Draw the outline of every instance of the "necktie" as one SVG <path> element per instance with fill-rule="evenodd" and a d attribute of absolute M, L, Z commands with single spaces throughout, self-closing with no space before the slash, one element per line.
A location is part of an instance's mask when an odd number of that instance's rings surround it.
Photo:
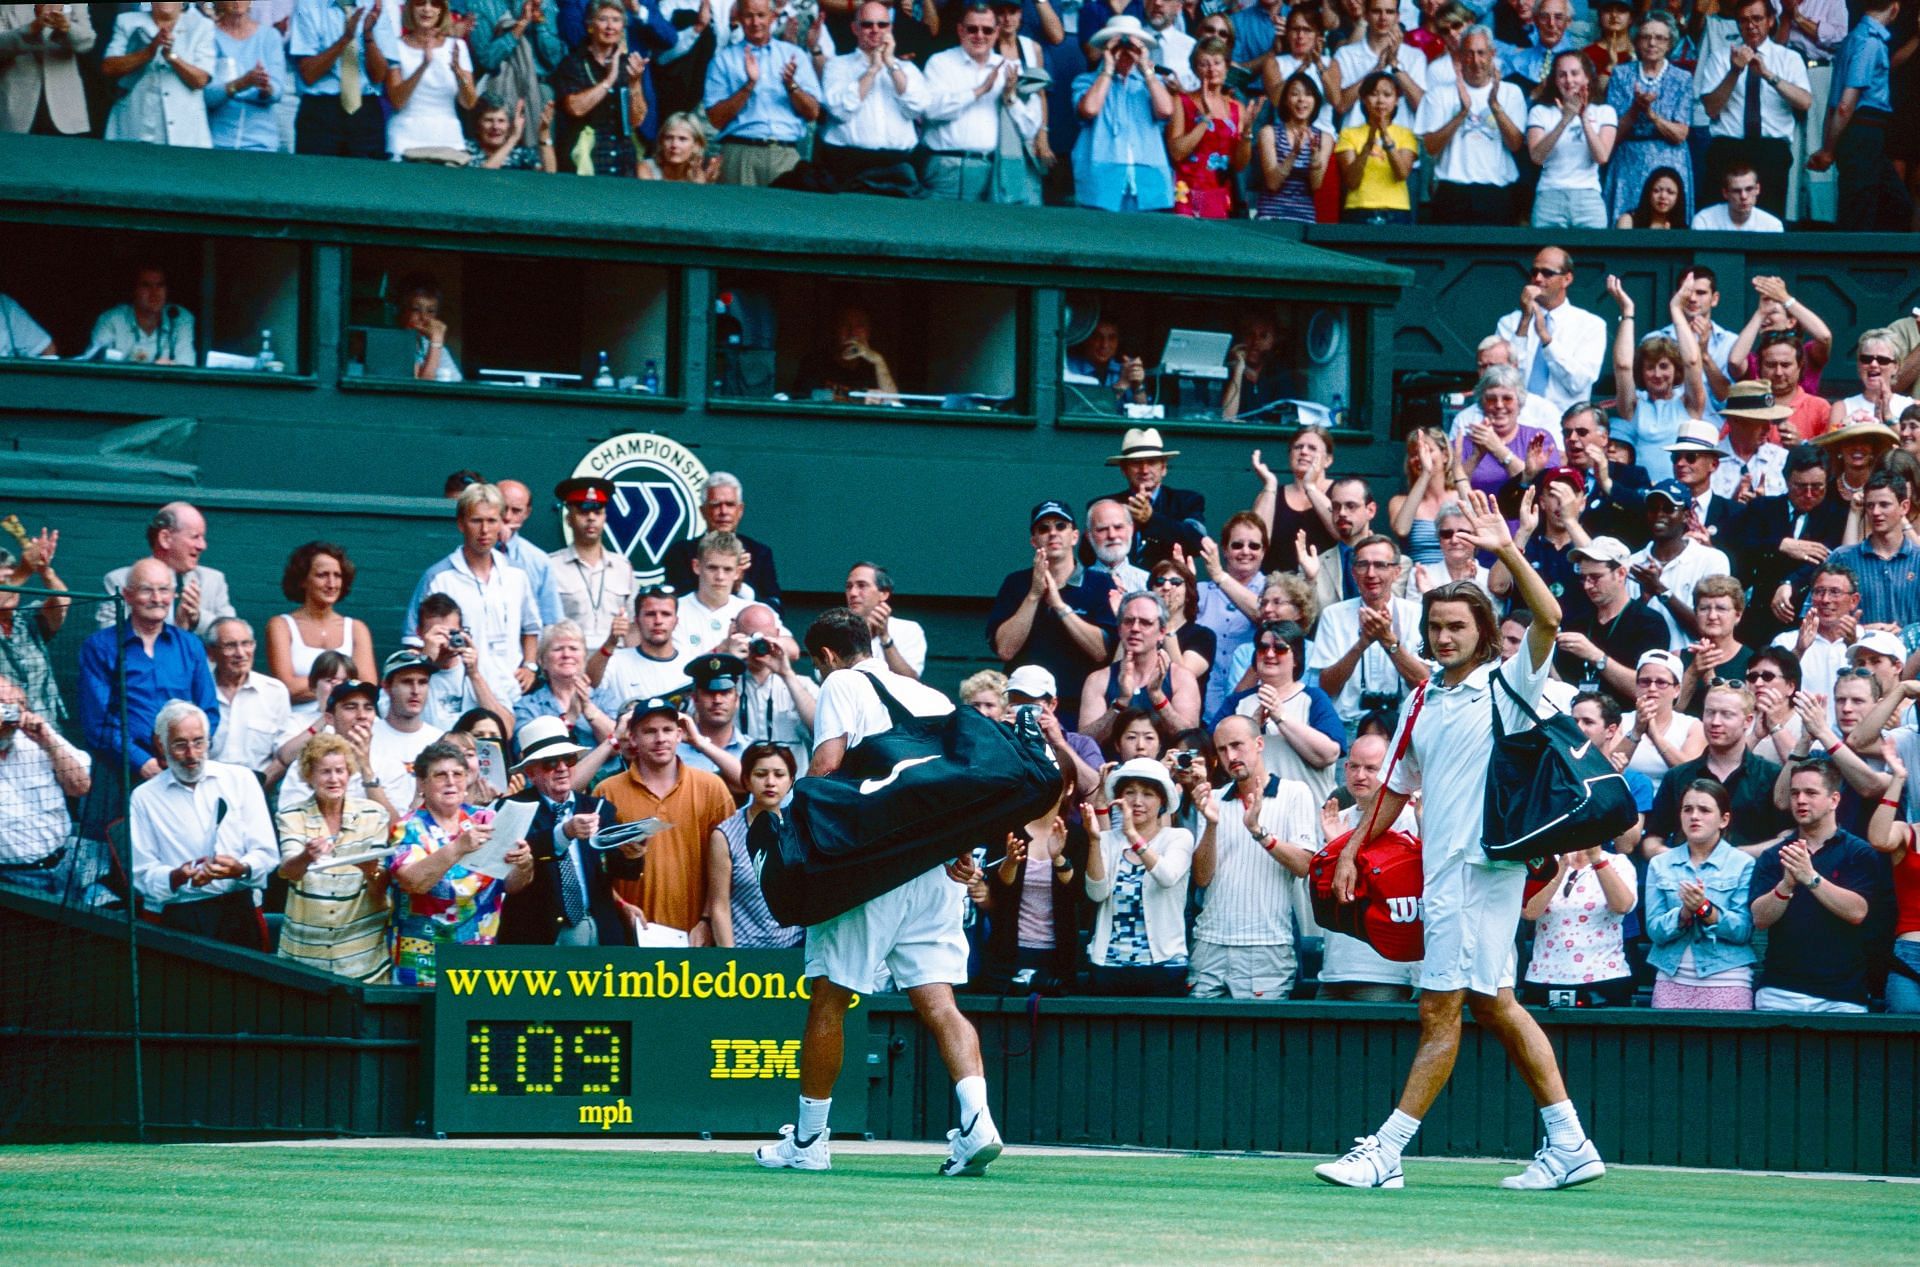
<path fill-rule="evenodd" d="M 1761 89 L 1763 82 L 1761 73 L 1762 65 L 1757 53 L 1748 68 L 1745 85 L 1745 109 L 1743 139 L 1756 142 L 1762 138 L 1762 127 Z"/>
<path fill-rule="evenodd" d="M 349 115 L 357 113 L 363 104 L 361 55 L 360 40 L 356 38 L 348 42 L 339 59 L 337 70 L 340 86 L 340 107 Z M 353 0 L 337 0 L 337 7 L 350 16 L 355 6 Z M 376 20 L 370 16 L 367 21 Z"/>
<path fill-rule="evenodd" d="M 1544 348 L 1536 343 L 1534 354 L 1529 370 L 1528 385 L 1529 394 L 1544 396 L 1550 380 L 1548 363 Z M 1543 312 L 1541 316 L 1551 334 L 1551 315 Z"/>
<path fill-rule="evenodd" d="M 570 842 L 565 851 L 560 854 L 557 860 L 561 882 L 561 898 L 564 915 L 569 925 L 576 925 L 587 915 L 587 905 L 582 881 L 575 863 L 573 847 Z M 556 824 L 564 823 L 571 814 L 570 803 L 563 805 L 555 805 L 554 810 Z"/>

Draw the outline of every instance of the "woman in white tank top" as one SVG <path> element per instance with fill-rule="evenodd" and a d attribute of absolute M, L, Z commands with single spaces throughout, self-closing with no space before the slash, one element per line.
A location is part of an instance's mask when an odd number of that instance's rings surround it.
<path fill-rule="evenodd" d="M 1677 656 L 1666 650 L 1651 650 L 1642 655 L 1636 667 L 1636 709 L 1626 715 L 1614 750 L 1628 754 L 1627 768 L 1640 772 L 1656 785 L 1669 769 L 1699 756 L 1707 746 L 1701 722 L 1673 708 L 1683 670 Z"/>
<path fill-rule="evenodd" d="M 325 650 L 337 651 L 352 661 L 357 680 L 377 681 L 371 635 L 365 623 L 338 612 L 334 606 L 349 594 L 355 571 L 343 548 L 323 542 L 310 542 L 295 550 L 282 577 L 282 592 L 291 600 L 302 604 L 293 612 L 279 615 L 267 625 L 267 670 L 288 687 L 293 704 L 300 705 L 314 701 L 308 678 L 315 657 Z"/>

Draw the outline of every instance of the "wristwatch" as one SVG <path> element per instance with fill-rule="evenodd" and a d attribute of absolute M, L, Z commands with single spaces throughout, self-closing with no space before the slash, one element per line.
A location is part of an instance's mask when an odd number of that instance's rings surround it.
<path fill-rule="evenodd" d="M 890 637 L 880 639 L 879 645 L 884 649 L 891 649 L 894 645 L 894 640 Z"/>
<path fill-rule="evenodd" d="M 1810 892 L 1817 890 L 1824 882 L 1824 877 L 1816 872 L 1810 880 L 1804 883 L 1804 888 Z"/>
<path fill-rule="evenodd" d="M 380 789 L 383 785 L 382 781 L 377 777 L 371 776 L 367 776 L 362 778 L 363 788 L 368 789 Z"/>

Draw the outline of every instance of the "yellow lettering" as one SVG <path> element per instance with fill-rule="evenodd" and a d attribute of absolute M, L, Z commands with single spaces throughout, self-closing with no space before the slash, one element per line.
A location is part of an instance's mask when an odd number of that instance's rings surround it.
<path fill-rule="evenodd" d="M 479 971 L 472 969 L 449 969 L 446 974 L 452 993 L 459 995 L 470 995 L 479 981 Z"/>
<path fill-rule="evenodd" d="M 725 1000 L 737 997 L 738 985 L 737 961 L 730 959 L 724 969 L 715 977 L 714 988 L 714 996 Z"/>
<path fill-rule="evenodd" d="M 711 998 L 713 994 L 712 986 L 714 974 L 703 971 L 693 975 L 691 982 L 691 991 L 692 997 L 703 999 Z"/>
<path fill-rule="evenodd" d="M 518 975 L 515 970 L 485 969 L 484 973 L 490 993 L 496 996 L 509 996 L 513 994 Z"/>
<path fill-rule="evenodd" d="M 569 970 L 567 975 L 571 992 L 578 996 L 592 996 L 599 973 L 594 970 Z"/>
<path fill-rule="evenodd" d="M 711 1079 L 725 1079 L 731 1076 L 728 1067 L 729 1040 L 722 1038 L 710 1039 L 710 1046 L 714 1055 L 714 1063 L 709 1075 Z"/>
<path fill-rule="evenodd" d="M 619 974 L 619 998 L 652 998 L 654 994 L 652 977 L 647 974 L 634 971 L 624 971 Z"/>
<path fill-rule="evenodd" d="M 747 999 L 757 999 L 761 995 L 763 978 L 761 974 L 750 973 L 740 978 L 738 989 L 739 997 Z M 772 978 L 774 974 L 766 974 L 766 976 Z"/>
<path fill-rule="evenodd" d="M 797 1080 L 801 1076 L 797 1060 L 802 1041 L 797 1039 L 786 1040 L 762 1039 L 758 1041 L 761 1065 L 758 1075 L 762 1079 L 781 1077 Z"/>
<path fill-rule="evenodd" d="M 658 997 L 664 999 L 683 997 L 684 993 L 680 979 L 662 961 L 656 961 L 655 974 Z"/>
<path fill-rule="evenodd" d="M 523 970 L 531 995 L 552 995 L 553 986 L 557 973 L 552 970 Z"/>

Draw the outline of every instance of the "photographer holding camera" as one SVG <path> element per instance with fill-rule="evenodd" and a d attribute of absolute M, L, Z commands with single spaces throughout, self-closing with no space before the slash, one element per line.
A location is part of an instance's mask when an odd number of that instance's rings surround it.
<path fill-rule="evenodd" d="M 450 595 L 435 593 L 422 598 L 416 635 L 421 656 L 432 663 L 425 717 L 428 724 L 442 731 L 450 729 L 463 714 L 478 706 L 508 720 L 514 716 L 513 704 L 503 704 L 492 689 L 491 680 L 482 665 L 482 649 L 466 627 L 460 606 Z"/>
<path fill-rule="evenodd" d="M 743 609 L 734 619 L 733 629 L 722 649 L 744 661 L 746 667 L 740 682 L 738 731 L 750 743 L 771 743 L 788 748 L 802 769 L 810 759 L 817 694 L 816 685 L 796 672 L 780 638 L 778 616 L 765 604 L 755 603 Z"/>
<path fill-rule="evenodd" d="M 1089 41 L 1099 59 L 1095 70 L 1076 77 L 1071 89 L 1081 127 L 1072 156 L 1076 202 L 1082 206 L 1115 211 L 1150 211 L 1170 209 L 1174 201 L 1174 182 L 1163 135 L 1164 124 L 1174 113 L 1175 101 L 1162 75 L 1172 75 L 1153 64 L 1153 54 L 1159 49 L 1159 36 L 1131 14 L 1111 17 Z"/>

